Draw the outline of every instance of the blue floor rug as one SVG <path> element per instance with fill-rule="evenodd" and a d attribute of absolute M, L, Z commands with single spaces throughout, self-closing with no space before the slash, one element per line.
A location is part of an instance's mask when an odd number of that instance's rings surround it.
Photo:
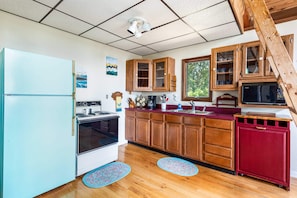
<path fill-rule="evenodd" d="M 199 170 L 198 169 L 196 165 L 190 162 L 179 158 L 173 157 L 166 157 L 158 160 L 157 163 L 158 167 L 159 167 L 164 170 L 181 176 L 193 176 L 197 174 Z"/>
<path fill-rule="evenodd" d="M 131 170 L 130 166 L 124 163 L 120 162 L 113 162 L 108 164 L 107 164 L 91 171 L 84 175 L 82 179 L 83 183 L 88 187 L 93 188 L 98 188 L 106 186 L 115 182 L 123 178 L 129 174 Z"/>

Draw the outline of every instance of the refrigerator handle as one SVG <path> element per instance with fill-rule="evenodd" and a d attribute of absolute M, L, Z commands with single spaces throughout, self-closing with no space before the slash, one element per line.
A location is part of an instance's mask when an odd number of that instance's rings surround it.
<path fill-rule="evenodd" d="M 73 86 L 73 91 L 72 95 L 73 107 L 72 124 L 72 134 L 70 135 L 75 136 L 76 126 L 76 96 L 75 98 L 76 94 L 76 81 L 75 66 L 75 62 L 73 59 L 72 64 L 72 70 Z"/>

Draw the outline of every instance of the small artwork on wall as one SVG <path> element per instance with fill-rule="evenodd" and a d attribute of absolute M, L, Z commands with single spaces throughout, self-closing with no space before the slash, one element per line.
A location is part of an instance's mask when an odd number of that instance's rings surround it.
<path fill-rule="evenodd" d="M 118 72 L 118 66 L 117 59 L 112 57 L 106 56 L 106 74 L 108 75 L 112 75 L 117 76 Z"/>
<path fill-rule="evenodd" d="M 87 88 L 87 74 L 85 73 L 77 73 L 76 76 L 76 88 Z"/>

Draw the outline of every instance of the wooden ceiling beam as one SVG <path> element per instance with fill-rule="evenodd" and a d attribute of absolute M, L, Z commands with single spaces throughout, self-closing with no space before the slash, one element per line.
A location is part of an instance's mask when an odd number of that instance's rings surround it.
<path fill-rule="evenodd" d="M 274 24 L 281 23 L 297 19 L 297 1 L 295 0 L 265 0 L 265 2 L 273 20 L 274 20 Z M 244 21 L 244 29 L 245 31 L 253 29 L 254 22 L 253 21 L 253 17 L 249 15 L 249 11 L 247 6 L 245 6 Z"/>

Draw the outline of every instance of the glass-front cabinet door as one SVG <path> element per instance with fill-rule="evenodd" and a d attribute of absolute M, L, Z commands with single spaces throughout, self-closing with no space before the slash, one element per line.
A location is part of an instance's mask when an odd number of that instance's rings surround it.
<path fill-rule="evenodd" d="M 253 42 L 245 43 L 242 47 L 242 66 L 241 77 L 245 78 L 246 77 L 254 77 L 263 76 L 264 74 L 264 51 L 262 47 L 261 46 L 259 41 L 255 41 L 257 42 Z"/>
<path fill-rule="evenodd" d="M 152 70 L 151 61 L 149 60 L 135 59 L 131 59 L 133 60 L 127 60 L 126 63 L 126 91 L 132 92 L 133 91 L 151 91 L 152 89 Z"/>
<path fill-rule="evenodd" d="M 135 77 L 135 84 L 136 82 L 135 89 L 137 91 L 144 91 L 151 90 L 152 86 L 152 73 L 151 62 L 146 60 L 140 60 L 142 61 L 137 61 L 135 65 L 136 76 Z"/>
<path fill-rule="evenodd" d="M 164 57 L 166 58 L 162 58 L 153 60 L 153 91 L 170 91 L 170 83 L 171 77 L 175 76 L 175 61 L 174 59 L 169 57 Z"/>
<path fill-rule="evenodd" d="M 167 60 L 165 59 L 161 60 L 157 60 L 153 62 L 153 72 L 154 78 L 153 85 L 153 89 L 164 89 L 166 87 L 167 79 L 166 81 L 167 73 Z"/>
<path fill-rule="evenodd" d="M 230 46 L 212 49 L 212 78 L 211 83 L 212 90 L 233 90 L 237 89 L 237 72 L 236 65 L 238 64 L 239 52 L 239 46 L 237 45 L 234 45 Z"/>

